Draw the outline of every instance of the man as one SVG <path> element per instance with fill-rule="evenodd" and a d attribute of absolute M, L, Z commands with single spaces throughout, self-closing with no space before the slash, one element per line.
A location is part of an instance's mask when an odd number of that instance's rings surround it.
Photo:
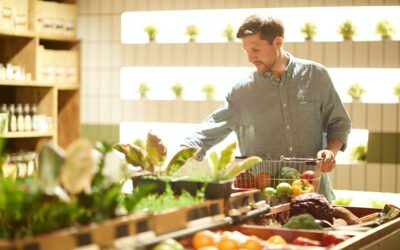
<path fill-rule="evenodd" d="M 345 149 L 351 125 L 349 117 L 334 87 L 325 67 L 317 63 L 296 58 L 284 50 L 284 26 L 278 19 L 256 15 L 252 15 L 246 19 L 237 32 L 237 38 L 241 39 L 243 47 L 248 56 L 248 60 L 256 67 L 256 71 L 235 85 L 228 94 L 223 105 L 211 114 L 197 129 L 195 133 L 184 140 L 183 145 L 202 148 L 203 157 L 206 151 L 229 135 L 232 131 L 236 133 L 241 153 L 247 156 L 253 155 L 277 159 L 281 156 L 308 157 L 312 156 L 323 159 L 320 170 L 325 173 L 321 176 L 320 192 L 330 200 L 335 199 L 327 173 L 332 171 L 335 165 L 335 157 L 338 151 Z"/>

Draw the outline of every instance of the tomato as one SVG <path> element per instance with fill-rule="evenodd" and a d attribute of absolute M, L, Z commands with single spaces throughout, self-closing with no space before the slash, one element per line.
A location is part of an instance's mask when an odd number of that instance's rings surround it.
<path fill-rule="evenodd" d="M 260 239 L 255 236 L 251 236 L 241 245 L 240 249 L 247 250 L 262 250 L 262 243 Z"/>
<path fill-rule="evenodd" d="M 202 248 L 200 247 L 214 246 L 216 245 L 215 234 L 212 232 L 208 230 L 202 230 L 204 231 L 197 232 L 192 239 L 192 244 L 195 249 Z"/>
<path fill-rule="evenodd" d="M 271 175 L 269 173 L 265 172 L 259 172 L 255 177 L 255 185 L 257 189 L 261 189 L 260 190 L 270 186 L 271 184 Z"/>
<path fill-rule="evenodd" d="M 271 244 L 287 244 L 287 243 L 283 237 L 279 235 L 274 235 L 270 237 L 266 240 L 266 243 Z"/>
<path fill-rule="evenodd" d="M 219 241 L 217 246 L 218 248 L 218 250 L 237 250 L 239 249 L 239 245 L 238 241 L 233 238 L 229 237 L 222 237 L 220 241 Z"/>
<path fill-rule="evenodd" d="M 234 186 L 238 188 L 254 188 L 255 186 L 255 178 L 253 174 L 249 172 L 243 172 L 236 176 L 234 183 Z"/>
<path fill-rule="evenodd" d="M 321 246 L 329 246 L 338 244 L 348 239 L 349 239 L 349 237 L 345 235 L 335 234 L 331 233 L 327 233 L 323 235 L 321 242 Z"/>
<path fill-rule="evenodd" d="M 301 174 L 300 179 L 306 180 L 310 182 L 312 185 L 313 183 L 313 181 L 317 178 L 317 174 L 313 171 L 311 170 L 307 170 L 305 171 Z"/>
<path fill-rule="evenodd" d="M 316 240 L 312 240 L 308 238 L 299 236 L 297 237 L 293 240 L 292 244 L 302 246 L 320 246 L 320 242 Z"/>

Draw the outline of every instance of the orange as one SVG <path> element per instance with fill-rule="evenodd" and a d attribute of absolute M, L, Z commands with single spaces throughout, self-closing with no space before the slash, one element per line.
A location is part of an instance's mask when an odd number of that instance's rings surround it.
<path fill-rule="evenodd" d="M 241 249 L 252 250 L 262 250 L 262 243 L 260 239 L 255 236 L 251 236 L 241 245 Z"/>
<path fill-rule="evenodd" d="M 199 249 L 199 248 L 211 246 L 215 246 L 216 242 L 215 241 L 215 234 L 212 232 L 208 230 L 202 230 L 204 231 L 197 232 L 194 236 L 192 240 L 192 244 L 195 249 Z"/>
<path fill-rule="evenodd" d="M 239 245 L 238 241 L 230 237 L 222 237 L 220 241 L 218 242 L 218 246 L 217 244 L 219 250 L 237 250 L 239 249 Z"/>

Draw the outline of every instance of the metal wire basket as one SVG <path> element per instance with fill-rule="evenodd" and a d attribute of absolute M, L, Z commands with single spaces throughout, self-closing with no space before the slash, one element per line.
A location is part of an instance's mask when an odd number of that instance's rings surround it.
<path fill-rule="evenodd" d="M 311 170 L 315 172 L 315 177 L 308 180 L 313 186 L 315 192 L 319 192 L 319 188 L 321 173 L 320 169 L 321 159 L 311 158 L 299 158 L 283 157 L 283 156 L 278 160 L 271 160 L 267 159 L 257 164 L 255 164 L 245 171 L 237 176 L 235 181 L 234 186 L 238 188 L 252 188 L 263 189 L 267 187 L 275 187 L 282 182 L 286 182 L 290 184 L 294 181 L 301 178 L 287 178 L 281 175 L 283 167 L 293 168 L 297 170 L 300 175 L 306 171 Z"/>

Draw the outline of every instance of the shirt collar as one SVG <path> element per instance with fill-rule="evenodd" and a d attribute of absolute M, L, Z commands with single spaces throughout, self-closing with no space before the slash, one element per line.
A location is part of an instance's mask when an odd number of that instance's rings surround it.
<path fill-rule="evenodd" d="M 285 51 L 285 52 L 288 57 L 288 63 L 286 67 L 282 76 L 282 79 L 288 76 L 292 75 L 294 68 L 294 59 L 293 55 L 288 52 Z M 263 72 L 263 76 L 268 79 L 276 79 L 274 78 L 280 79 L 272 75 L 273 74 L 269 71 L 264 73 Z"/>

